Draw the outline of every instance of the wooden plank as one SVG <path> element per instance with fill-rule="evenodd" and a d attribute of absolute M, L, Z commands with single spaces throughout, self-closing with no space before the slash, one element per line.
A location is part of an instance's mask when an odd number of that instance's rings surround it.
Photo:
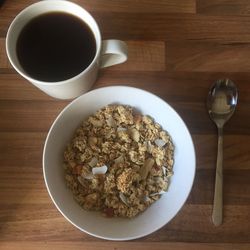
<path fill-rule="evenodd" d="M 128 48 L 128 59 L 125 63 L 118 65 L 112 67 L 112 70 L 127 71 L 164 71 L 165 69 L 165 44 L 164 42 L 156 41 L 126 41 Z"/>
<path fill-rule="evenodd" d="M 93 0 L 90 2 L 86 0 L 75 0 L 71 1 L 74 2 L 91 12 L 93 11 L 108 12 L 112 11 L 113 12 L 140 13 L 140 12 L 151 13 L 196 13 L 196 0 L 167 0 L 169 1 L 161 0 L 156 1 L 152 0 L 143 0 L 137 1 L 129 0 L 123 1 L 125 0 L 108 0 L 110 1 L 102 0 Z M 18 13 L 22 9 L 33 3 L 37 2 L 33 0 L 12 0 L 8 5 L 6 4 L 3 5 L 2 8 L 5 12 L 10 11 L 13 13 Z"/>
<path fill-rule="evenodd" d="M 0 111 L 0 117 L 3 117 L 0 121 L 0 131 L 5 132 L 35 132 L 33 131 L 42 132 L 47 131 L 58 114 L 70 101 L 50 101 L 46 102 L 38 101 L 0 101 L 0 105 L 2 108 Z M 186 123 L 192 134 L 204 134 L 215 133 L 215 126 L 209 117 L 204 103 L 181 102 L 175 103 L 169 102 L 172 107 L 176 110 Z M 250 109 L 250 104 L 245 104 L 238 107 L 235 113 L 228 123 L 225 128 L 225 134 L 231 133 L 236 134 L 247 135 L 250 133 L 249 129 L 250 125 L 250 118 L 247 111 Z"/>
<path fill-rule="evenodd" d="M 199 103 L 200 104 L 192 103 L 170 103 L 174 109 L 175 108 L 180 115 L 186 123 L 192 134 L 206 134 L 215 133 L 215 126 L 212 121 L 208 117 L 205 104 Z M 224 129 L 225 134 L 249 134 L 250 119 L 247 114 L 247 109 L 249 111 L 250 105 L 246 104 L 244 105 L 238 106 L 236 111 L 230 120 L 226 125 Z M 242 124 L 242 118 L 245 121 Z"/>
<path fill-rule="evenodd" d="M 10 68 L 11 66 L 8 60 L 6 51 L 5 46 L 5 40 L 4 38 L 0 38 L 0 68 Z"/>
<path fill-rule="evenodd" d="M 174 41 L 183 40 L 191 40 L 236 43 L 236 42 L 245 43 L 250 43 L 250 34 L 245 31 L 250 29 L 250 19 L 246 16 L 214 16 L 187 14 L 171 14 L 166 15 L 161 13 L 154 14 L 138 13 L 105 13 L 93 12 L 93 14 L 100 26 L 104 38 L 107 39 L 111 37 L 115 37 L 124 40 L 132 39 L 135 40 L 139 39 L 142 40 L 152 40 L 152 36 L 156 40 Z M 110 25 L 109 19 L 113 20 L 112 25 Z"/>
<path fill-rule="evenodd" d="M 250 93 L 249 82 L 250 72 L 240 72 L 242 73 L 232 72 L 227 73 L 225 72 L 188 72 L 174 71 L 176 72 L 168 71 L 163 72 L 145 71 L 119 71 L 109 67 L 111 68 L 103 69 L 100 71 L 98 80 L 92 89 L 116 85 L 130 86 L 140 88 L 151 92 L 161 97 L 168 102 L 197 102 L 204 103 L 207 97 L 208 90 L 214 81 L 224 77 L 232 79 L 238 87 L 240 93 L 239 102 L 243 104 L 249 103 L 250 99 L 249 100 Z M 50 97 L 31 84 L 16 73 L 4 73 L 0 75 L 0 100 L 31 100 L 56 101 L 56 99 Z"/>
<path fill-rule="evenodd" d="M 46 101 L 46 100 L 50 101 L 55 99 L 49 96 L 32 84 L 25 79 L 16 72 L 9 71 L 12 73 L 7 72 L 0 74 L 0 89 L 1 87 L 0 95 L 0 99 L 3 100 L 42 100 Z"/>
<path fill-rule="evenodd" d="M 8 174 L 8 170 L 11 172 L 18 173 L 18 175 L 29 173 L 39 174 L 41 173 L 42 155 L 43 146 L 48 132 L 35 133 L 29 132 L 6 132 L 8 133 L 0 132 L 0 161 L 3 167 L 0 168 L 0 172 L 4 174 Z M 224 170 L 250 170 L 250 148 L 246 146 L 250 144 L 250 135 L 225 135 L 224 140 Z M 199 135 L 192 135 L 196 150 L 197 164 L 197 170 L 201 170 L 210 169 L 214 171 L 216 160 L 217 134 L 216 133 L 209 135 L 205 134 Z"/>
<path fill-rule="evenodd" d="M 197 0 L 197 12 L 198 14 L 219 15 L 249 15 L 250 13 L 250 4 L 248 0 L 236 0 L 238 1 L 232 0 L 209 0 L 211 1 L 203 0 Z"/>
<path fill-rule="evenodd" d="M 143 238 L 143 242 L 174 242 L 178 241 L 185 242 L 234 243 L 249 243 L 250 226 L 248 222 L 250 218 L 249 206 L 239 206 L 233 205 L 224 207 L 224 222 L 222 226 L 216 227 L 212 224 L 211 219 L 212 205 L 194 205 L 190 204 L 184 206 L 175 218 L 162 228 L 154 233 Z M 65 242 L 80 242 L 84 244 L 89 241 L 96 242 L 102 241 L 86 234 L 73 227 L 56 209 L 53 205 L 41 204 L 19 204 L 11 206 L 1 206 L 0 214 L 4 221 L 1 221 L 1 227 L 6 228 L 1 233 L 1 242 L 6 241 L 39 241 L 54 242 L 62 240 Z M 141 242 L 141 238 L 133 242 Z M 16 212 L 18 208 L 18 214 Z M 39 229 L 37 226 L 39 223 Z"/>
<path fill-rule="evenodd" d="M 0 117 L 3 117 L 0 121 L 0 131 L 4 132 L 9 131 L 21 131 L 26 132 L 43 131 L 47 131 L 51 125 L 53 121 L 59 113 L 69 102 L 65 101 L 51 102 L 32 102 L 28 101 L 8 102 L 9 101 L 3 102 L 0 101 L 0 105 L 2 109 L 0 111 Z"/>
<path fill-rule="evenodd" d="M 40 167 L 42 163 L 42 153 L 44 142 L 46 138 L 47 134 L 46 132 L 42 133 L 34 133 L 30 132 L 24 133 L 15 133 L 17 132 L 9 133 L 4 133 L 0 132 L 0 150 L 1 152 L 0 157 L 0 161 L 2 165 L 0 172 L 6 173 L 13 173 L 11 172 L 17 173 L 18 171 L 18 176 L 23 174 L 32 173 L 37 174 L 41 174 L 41 170 Z M 16 168 L 15 170 L 12 168 Z"/>
<path fill-rule="evenodd" d="M 224 44 L 201 42 L 168 42 L 167 45 L 166 54 L 167 70 L 177 71 L 200 72 L 245 72 L 250 71 L 250 61 L 246 58 L 250 58 L 250 44 Z"/>
<path fill-rule="evenodd" d="M 151 0 L 142 0 L 138 1 L 130 0 L 122 1 L 124 0 L 112 0 L 108 1 L 102 0 L 92 0 L 91 3 L 87 0 L 81 1 L 77 0 L 76 3 L 80 4 L 89 11 L 109 12 L 111 8 L 113 13 L 114 12 L 138 13 L 144 12 L 147 13 L 196 13 L 196 0 L 167 0 L 169 1 L 161 0 L 157 1 Z"/>
<path fill-rule="evenodd" d="M 246 146 L 250 144 L 250 136 L 241 135 L 232 135 L 224 135 L 224 144 L 223 148 L 224 152 L 223 159 L 224 157 L 224 169 L 227 170 L 234 170 L 232 169 L 245 170 L 250 169 L 250 148 Z M 192 136 L 197 154 L 196 153 L 197 161 L 197 169 L 215 169 L 216 160 L 217 154 L 217 134 L 215 130 L 215 133 L 210 135 L 192 135 Z"/>
<path fill-rule="evenodd" d="M 249 250 L 250 246 L 248 243 L 244 244 L 235 244 L 205 243 L 178 243 L 173 242 L 169 243 L 159 242 L 147 242 L 143 244 L 139 242 L 85 242 L 84 244 L 81 242 L 64 242 L 66 241 L 48 242 L 37 241 L 29 242 L 20 242 L 2 242 L 0 246 L 6 250 L 13 250 L 17 249 L 24 250 L 34 250 L 32 249 L 41 250 L 45 249 L 62 250 L 70 249 L 72 250 L 76 250 L 80 249 L 84 247 L 84 250 L 94 250 L 98 249 L 107 250 L 113 249 L 120 250 L 125 250 L 129 249 L 138 250 L 149 250 L 153 249 L 162 250 L 215 250 Z"/>
<path fill-rule="evenodd" d="M 41 164 L 36 165 L 40 172 L 26 166 L 26 161 L 23 168 L 12 167 L 10 172 L 5 169 L 0 170 L 1 175 L 0 180 L 1 180 L 0 187 L 5 192 L 1 191 L 0 192 L 1 203 L 6 205 L 19 204 L 35 204 L 33 203 L 45 204 L 50 203 L 43 179 Z M 250 170 L 228 170 L 224 169 L 224 205 L 250 205 L 250 188 L 249 186 Z M 208 204 L 206 205 L 212 204 L 214 191 L 215 168 L 212 170 L 197 170 L 193 187 L 186 204 L 197 204 L 201 205 Z M 14 171 L 15 175 L 11 172 Z"/>
<path fill-rule="evenodd" d="M 224 205 L 250 205 L 250 197 L 249 193 L 250 191 L 249 182 L 250 174 L 249 170 L 230 170 L 224 169 L 223 173 L 224 181 L 223 185 L 224 201 Z M 213 202 L 214 191 L 215 173 L 215 163 L 214 168 L 210 170 L 197 170 L 195 179 L 193 187 L 189 197 L 186 204 L 212 204 Z M 225 159 L 224 163 L 226 166 L 227 162 Z M 235 169 L 238 168 L 236 164 Z"/>
<path fill-rule="evenodd" d="M 0 199 L 3 204 L 23 204 L 44 203 L 48 202 L 48 198 L 42 174 L 42 156 L 43 144 L 47 133 L 0 133 L 0 148 L 1 152 L 0 159 L 2 166 L 0 169 Z M 224 203 L 227 205 L 237 204 L 242 205 L 250 204 L 250 189 L 249 185 L 250 171 L 249 165 L 250 159 L 249 148 L 247 152 L 244 147 L 240 153 L 240 150 L 245 143 L 249 143 L 250 137 L 238 136 L 226 136 L 225 140 L 224 163 L 224 188 L 225 198 Z M 213 198 L 216 152 L 211 152 L 211 148 L 215 148 L 211 144 L 211 140 L 206 140 L 212 136 L 201 135 L 195 137 L 195 143 L 197 147 L 197 169 L 193 189 L 187 201 L 188 204 L 210 204 Z M 202 163 L 204 158 L 204 151 L 207 151 L 207 166 L 203 167 Z M 238 151 L 243 157 L 242 161 L 238 161 L 241 157 L 234 153 Z M 233 144 L 233 148 L 228 147 L 228 144 Z M 196 144 L 197 140 L 200 143 Z"/>
<path fill-rule="evenodd" d="M 246 30 L 250 30 L 250 19 L 246 16 L 214 16 L 190 14 L 181 13 L 181 14 L 170 13 L 166 15 L 165 13 L 134 13 L 112 12 L 99 12 L 93 11 L 92 13 L 100 27 L 104 39 L 114 38 L 124 40 L 150 40 L 161 41 L 192 40 L 220 42 L 235 43 L 250 43 L 250 33 L 246 32 Z M 3 12 L 3 16 L 0 20 L 0 37 L 4 37 L 11 22 L 13 17 L 9 16 L 6 12 Z"/>
<path fill-rule="evenodd" d="M 74 2 L 80 5 L 87 10 L 91 12 L 93 16 L 95 12 L 106 13 L 110 13 L 111 8 L 113 13 L 144 13 L 148 15 L 148 13 L 156 13 L 154 14 L 163 13 L 161 14 L 170 13 L 174 14 L 179 13 L 181 14 L 186 13 L 195 13 L 196 9 L 196 4 L 195 0 L 184 0 L 186 1 L 178 0 L 170 0 L 166 1 L 162 0 L 156 2 L 152 0 L 143 0 L 139 2 L 131 0 L 121 1 L 112 0 L 112 1 L 99 0 L 91 1 L 92 2 L 86 1 L 74 0 Z M 0 36 L 4 37 L 10 24 L 16 15 L 22 10 L 27 7 L 31 4 L 37 2 L 33 0 L 22 0 L 20 1 L 16 0 L 12 0 L 8 5 L 4 4 L 2 7 L 2 15 L 0 21 Z"/>
<path fill-rule="evenodd" d="M 93 87 L 94 88 L 109 86 L 116 84 L 142 88 L 163 97 L 167 100 L 176 101 L 187 101 L 191 100 L 195 102 L 199 101 L 203 101 L 207 94 L 209 88 L 212 83 L 217 77 L 210 74 L 202 74 L 182 72 L 173 73 L 169 72 L 139 71 L 122 71 L 115 70 L 115 67 L 110 67 L 100 71 L 99 77 L 96 83 Z M 0 100 L 45 100 L 50 101 L 55 100 L 44 93 L 16 73 L 8 73 L 4 74 L 0 74 Z M 232 76 L 236 81 L 242 91 L 241 98 L 241 102 L 244 99 L 248 100 L 248 93 L 249 93 L 247 76 L 241 80 L 239 80 L 237 75 L 233 74 Z M 218 77 L 223 76 L 220 73 Z M 194 93 L 194 89 L 197 91 Z"/>

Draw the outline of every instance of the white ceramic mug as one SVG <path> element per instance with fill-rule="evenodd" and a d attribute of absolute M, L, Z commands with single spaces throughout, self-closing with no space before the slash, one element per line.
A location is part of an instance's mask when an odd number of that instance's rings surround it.
<path fill-rule="evenodd" d="M 99 68 L 102 68 L 121 63 L 127 60 L 127 46 L 123 41 L 117 40 L 106 40 L 102 41 L 99 28 L 93 17 L 85 10 L 80 6 L 72 2 L 61 0 L 46 0 L 35 3 L 29 6 L 18 14 L 12 22 L 8 30 L 6 40 L 6 48 L 8 57 L 10 62 L 17 72 L 37 87 L 49 95 L 56 98 L 63 99 L 69 99 L 74 98 L 88 91 L 92 86 L 96 80 Z M 43 14 L 57 11 L 55 12 L 61 12 L 68 13 L 76 16 L 88 25 L 94 35 L 96 43 L 96 53 L 94 58 L 87 68 L 85 69 L 79 74 L 69 79 L 56 82 L 50 82 L 40 81 L 39 79 L 35 79 L 28 75 L 23 69 L 18 60 L 16 52 L 16 45 L 18 37 L 24 26 L 33 18 Z"/>

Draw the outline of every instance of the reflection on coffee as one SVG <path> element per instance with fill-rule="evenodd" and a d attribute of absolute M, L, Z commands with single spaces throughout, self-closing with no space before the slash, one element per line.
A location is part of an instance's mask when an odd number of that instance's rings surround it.
<path fill-rule="evenodd" d="M 50 12 L 34 18 L 23 28 L 18 38 L 16 47 L 17 55 L 20 64 L 26 73 L 33 78 L 42 81 L 50 82 L 66 80 L 77 75 L 85 69 L 86 69 L 95 57 L 96 49 L 96 45 L 95 38 L 89 26 L 76 16 L 61 12 Z"/>

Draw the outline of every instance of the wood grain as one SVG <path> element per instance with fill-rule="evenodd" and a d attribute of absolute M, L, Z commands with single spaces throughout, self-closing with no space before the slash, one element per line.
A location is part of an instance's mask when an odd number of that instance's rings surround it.
<path fill-rule="evenodd" d="M 47 131 L 49 127 L 61 110 L 69 103 L 65 101 L 59 103 L 55 101 L 41 102 L 43 101 L 13 101 L 9 103 L 8 101 L 0 101 L 0 106 L 3 108 L 0 111 L 0 117 L 8 117 L 8 119 L 0 119 L 0 125 L 1 131 L 7 132 L 16 131 L 20 132 Z M 175 102 L 169 102 L 183 118 L 192 133 L 197 134 L 205 134 L 209 131 L 215 132 L 215 126 L 210 120 L 204 103 Z M 236 111 L 235 114 L 225 128 L 225 134 L 232 133 L 249 135 L 250 117 L 248 116 L 248 112 L 250 105 L 240 106 Z M 239 117 L 240 117 L 245 120 L 243 124 Z M 46 110 L 46 112 L 42 111 Z"/>
<path fill-rule="evenodd" d="M 169 42 L 167 45 L 166 55 L 168 60 L 167 61 L 167 69 L 172 71 L 205 72 L 246 72 L 250 71 L 250 62 L 248 59 L 250 56 L 250 44 L 228 44 L 226 43 L 222 44 L 205 42 L 172 42 L 174 43 Z"/>
<path fill-rule="evenodd" d="M 124 40 L 153 40 L 163 40 L 167 41 L 184 40 L 227 42 L 234 43 L 248 43 L 250 40 L 250 34 L 246 31 L 250 29 L 250 22 L 248 16 L 216 16 L 198 15 L 182 13 L 178 15 L 173 13 L 166 14 L 162 13 L 151 13 L 149 16 L 148 13 L 100 12 L 93 11 L 92 14 L 99 25 L 105 40 L 113 37 Z M 4 37 L 13 18 L 11 15 L 7 15 L 3 14 L 0 21 L 0 36 Z"/>
<path fill-rule="evenodd" d="M 61 101 L 48 96 L 17 74 L 8 61 L 5 48 L 6 33 L 12 20 L 22 9 L 38 1 L 32 0 L 5 0 L 0 9 L 0 250 L 28 249 L 84 249 L 88 250 L 107 249 L 133 249 L 137 250 L 160 249 L 191 249 L 230 249 L 250 249 L 250 82 L 250 4 L 248 0 L 184 0 L 144 0 L 140 1 L 124 0 L 89 0 L 73 0 L 88 10 L 97 21 L 100 27 L 103 39 L 122 39 L 128 43 L 129 58 L 126 63 L 101 70 L 93 89 L 107 86 L 120 85 L 137 87 L 154 93 L 170 104 L 184 120 L 192 136 L 196 152 L 196 175 L 191 192 L 181 211 L 164 227 L 150 235 L 130 242 L 111 242 L 95 238 L 76 229 L 59 213 L 49 197 L 44 182 L 42 168 L 42 156 L 44 143 L 50 126 L 59 113 L 70 101 Z M 221 227 L 214 227 L 211 220 L 217 147 L 217 131 L 206 110 L 206 101 L 208 90 L 215 80 L 224 77 L 232 79 L 237 85 L 239 92 L 239 102 L 234 115 L 225 127 L 224 146 L 224 221 Z"/>
<path fill-rule="evenodd" d="M 168 70 L 164 72 L 144 71 L 136 71 L 116 70 L 115 67 L 100 71 L 99 78 L 93 88 L 97 88 L 114 85 L 114 84 L 125 85 L 142 88 L 160 96 L 168 102 L 195 102 L 204 103 L 206 99 L 208 90 L 214 81 L 219 78 L 228 77 L 232 79 L 236 83 L 240 93 L 240 103 L 248 104 L 250 97 L 249 81 L 250 73 L 248 72 L 207 72 L 187 72 L 179 71 L 176 73 Z M 0 99 L 5 101 L 12 100 L 41 100 L 58 101 L 46 95 L 13 71 L 5 71 L 5 73 L 0 74 L 1 86 Z M 160 90 L 164 87 L 164 91 Z"/>
<path fill-rule="evenodd" d="M 250 13 L 250 4 L 248 0 L 236 0 L 238 1 L 230 0 L 212 0 L 208 1 L 204 0 L 197 0 L 197 13 L 201 14 L 218 15 L 249 15 Z"/>
<path fill-rule="evenodd" d="M 92 0 L 90 6 L 86 0 L 82 1 L 77 0 L 73 1 L 85 7 L 90 11 L 94 11 L 109 12 L 110 8 L 114 12 L 139 13 L 143 12 L 146 13 L 196 13 L 196 0 L 167 0 L 169 1 L 161 0 L 157 1 L 149 0 L 142 0 L 138 1 L 130 0 L 125 1 L 121 0 L 111 0 L 107 1 L 97 0 Z"/>
<path fill-rule="evenodd" d="M 5 39 L 1 38 L 0 39 L 0 67 L 1 69 L 10 68 L 11 66 L 7 57 L 7 55 L 5 47 Z"/>
<path fill-rule="evenodd" d="M 92 11 L 109 12 L 111 9 L 113 13 L 114 12 L 139 13 L 141 12 L 148 13 L 196 13 L 196 0 L 167 0 L 169 1 L 161 0 L 156 1 L 152 0 L 142 0 L 138 1 L 128 0 L 125 1 L 121 0 L 111 0 L 107 1 L 99 0 L 92 0 L 90 5 L 88 0 L 74 0 L 72 1 L 82 6 L 92 13 Z M 17 12 L 29 5 L 36 2 L 35 0 L 11 0 L 11 4 L 3 4 L 2 8 L 6 13 L 10 13 Z"/>
<path fill-rule="evenodd" d="M 138 39 L 151 40 L 153 36 L 155 40 L 176 41 L 182 40 L 201 41 L 225 42 L 236 43 L 249 43 L 250 39 L 250 34 L 247 32 L 250 28 L 250 22 L 248 16 L 216 16 L 185 14 L 173 14 L 171 13 L 167 15 L 160 13 L 153 13 L 149 15 L 145 13 L 105 13 L 93 12 L 93 14 L 99 24 L 105 39 L 114 36 L 114 33 L 120 39 L 125 39 L 129 38 L 134 40 Z M 108 20 L 113 19 L 112 26 L 111 26 Z"/>
<path fill-rule="evenodd" d="M 211 221 L 210 216 L 212 209 L 212 205 L 191 205 L 187 204 L 182 209 L 178 216 L 167 225 L 161 229 L 154 233 L 141 239 L 133 240 L 137 242 L 143 241 L 144 242 L 195 242 L 226 243 L 248 243 L 249 229 L 249 225 L 245 222 L 250 220 L 250 215 L 247 204 L 238 206 L 234 205 L 224 207 L 225 222 L 221 227 L 215 228 Z M 1 225 L 1 241 L 12 241 L 15 235 L 15 241 L 41 241 L 45 239 L 48 241 L 59 241 L 63 239 L 64 242 L 82 242 L 83 246 L 87 242 L 99 242 L 104 240 L 94 238 L 81 232 L 64 219 L 56 209 L 53 204 L 49 205 L 40 203 L 36 204 L 32 203 L 20 204 L 18 203 L 13 205 L 3 206 L 1 210 L 1 217 L 5 219 L 5 223 Z"/>
<path fill-rule="evenodd" d="M 114 67 L 112 67 L 112 70 L 116 70 L 121 71 L 121 70 L 128 71 L 164 71 L 165 69 L 165 44 L 164 42 L 156 41 L 146 41 L 148 42 L 142 41 L 126 41 L 126 42 L 128 46 L 128 53 L 129 57 L 127 61 L 123 64 L 118 65 Z"/>
<path fill-rule="evenodd" d="M 226 249 L 231 250 L 239 249 L 244 250 L 249 250 L 250 244 L 223 244 L 213 243 L 215 244 L 207 243 L 201 243 L 197 244 L 193 243 L 170 243 L 166 244 L 159 242 L 154 242 L 152 243 L 148 242 L 144 244 L 137 242 L 125 242 L 119 243 L 111 242 L 113 243 L 99 242 L 89 242 L 84 244 L 84 249 L 87 250 L 103 249 L 104 250 L 112 249 L 121 250 L 125 250 L 129 248 L 131 249 L 146 250 L 156 249 L 161 250 L 184 250 L 182 249 L 191 250 L 201 249 L 206 250 L 222 250 Z M 33 250 L 34 248 L 39 250 L 48 249 L 52 249 L 56 250 L 63 249 L 61 250 L 68 249 L 77 250 L 82 247 L 82 243 L 76 242 L 69 243 L 64 241 L 56 242 L 39 242 L 36 241 L 32 242 L 26 242 L 22 244 L 22 248 L 15 242 L 7 243 L 9 242 L 2 242 L 2 248 L 7 250 L 18 249 Z"/>
<path fill-rule="evenodd" d="M 0 160 L 4 167 L 0 168 L 0 172 L 11 169 L 15 172 L 19 170 L 19 174 L 29 172 L 32 168 L 40 173 L 41 169 L 40 168 L 41 162 L 43 143 L 46 137 L 47 132 L 0 132 L 0 149 L 2 153 L 0 155 Z M 242 135 L 226 135 L 224 139 L 224 166 L 225 170 L 250 170 L 250 149 L 246 146 L 250 144 L 250 136 Z M 197 156 L 197 170 L 215 169 L 216 155 L 216 149 L 217 137 L 215 133 L 214 134 L 196 135 L 192 135 L 196 149 L 199 153 Z M 11 157 L 8 157 L 10 153 Z M 26 167 L 28 171 L 25 171 Z"/>

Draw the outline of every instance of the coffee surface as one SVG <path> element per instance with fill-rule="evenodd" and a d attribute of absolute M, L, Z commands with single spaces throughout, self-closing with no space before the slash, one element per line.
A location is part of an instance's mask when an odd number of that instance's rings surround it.
<path fill-rule="evenodd" d="M 17 55 L 20 64 L 26 73 L 33 78 L 37 80 L 49 82 L 60 81 L 71 78 L 77 75 L 87 68 L 94 58 L 96 51 L 96 45 L 95 38 L 91 30 L 87 24 L 79 18 L 70 14 L 59 12 L 51 12 L 38 16 L 30 21 L 22 30 L 18 38 L 16 47 Z"/>

